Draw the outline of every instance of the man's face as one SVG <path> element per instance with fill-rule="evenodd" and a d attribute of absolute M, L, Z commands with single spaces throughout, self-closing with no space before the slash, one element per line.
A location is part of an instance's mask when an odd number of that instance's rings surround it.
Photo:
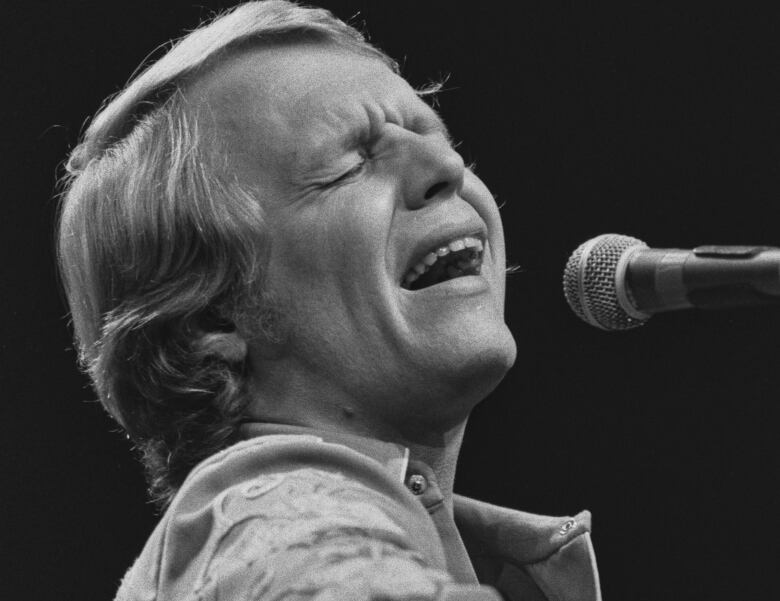
<path fill-rule="evenodd" d="M 503 320 L 505 253 L 501 221 L 492 195 L 452 148 L 440 118 L 404 80 L 379 61 L 324 45 L 300 44 L 248 50 L 233 58 L 199 84 L 196 95 L 211 114 L 221 135 L 228 140 L 228 159 L 242 182 L 260 190 L 270 241 L 265 287 L 283 308 L 289 331 L 280 357 L 303 394 L 317 395 L 325 402 L 337 398 L 356 409 L 379 415 L 442 419 L 461 415 L 494 388 L 514 361 L 516 345 Z"/>

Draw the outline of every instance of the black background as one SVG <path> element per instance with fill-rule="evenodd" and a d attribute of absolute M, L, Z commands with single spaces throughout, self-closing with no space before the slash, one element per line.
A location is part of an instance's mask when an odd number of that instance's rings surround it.
<path fill-rule="evenodd" d="M 372 40 L 402 62 L 405 74 L 415 86 L 451 73 L 439 106 L 464 153 L 502 203 L 510 258 L 526 270 L 510 278 L 507 314 L 520 350 L 517 364 L 498 390 L 474 412 L 465 443 L 456 487 L 461 493 L 534 512 L 565 515 L 588 507 L 594 514 L 594 536 L 605 599 L 776 599 L 778 435 L 780 378 L 777 353 L 780 312 L 772 309 L 710 313 L 684 312 L 657 317 L 641 330 L 608 335 L 580 323 L 567 309 L 560 290 L 561 269 L 573 247 L 596 234 L 613 231 L 635 235 L 656 248 L 745 243 L 779 245 L 780 141 L 780 12 L 688 3 L 543 1 L 510 3 L 479 2 L 462 9 L 455 2 L 322 2 L 340 17 L 365 22 Z M 51 246 L 56 168 L 104 97 L 118 90 L 149 51 L 231 2 L 31 2 L 5 9 L 0 88 L 3 100 L 2 315 L 0 386 L 2 481 L 2 598 L 87 600 L 112 598 L 121 576 L 140 549 L 156 521 L 138 465 L 77 370 L 55 276 Z"/>

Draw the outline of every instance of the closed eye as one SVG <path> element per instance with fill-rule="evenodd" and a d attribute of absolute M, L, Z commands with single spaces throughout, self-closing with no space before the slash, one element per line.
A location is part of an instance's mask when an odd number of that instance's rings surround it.
<path fill-rule="evenodd" d="M 361 172 L 365 166 L 367 161 L 367 157 L 361 157 L 360 161 L 356 165 L 333 180 L 330 181 L 325 184 L 327 187 L 339 184 L 347 181 Z"/>

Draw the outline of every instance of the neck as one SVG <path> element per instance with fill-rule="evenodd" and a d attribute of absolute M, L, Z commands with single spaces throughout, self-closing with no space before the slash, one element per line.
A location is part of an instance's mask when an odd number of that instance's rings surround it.
<path fill-rule="evenodd" d="M 423 462 L 430 467 L 433 471 L 443 496 L 445 505 L 451 514 L 453 510 L 452 500 L 455 476 L 458 458 L 467 420 L 465 419 L 454 427 L 431 437 L 426 441 L 409 440 L 405 441 L 396 441 L 407 447 L 410 453 L 410 458 Z"/>
<path fill-rule="evenodd" d="M 249 416 L 259 421 L 302 426 L 350 434 L 397 444 L 409 449 L 410 459 L 425 463 L 433 470 L 444 499 L 445 506 L 452 512 L 452 499 L 456 467 L 468 415 L 455 419 L 448 424 L 432 423 L 411 414 L 405 422 L 382 420 L 372 411 L 368 411 L 354 403 L 340 401 L 339 395 L 319 394 L 315 401 L 302 388 L 295 394 L 274 395 L 266 388 L 262 391 L 254 390 L 254 400 L 249 409 Z M 294 402 L 284 402 L 291 396 L 295 398 Z"/>

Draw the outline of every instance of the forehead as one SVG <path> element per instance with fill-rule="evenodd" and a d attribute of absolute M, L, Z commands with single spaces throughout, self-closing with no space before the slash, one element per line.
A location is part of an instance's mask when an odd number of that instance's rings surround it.
<path fill-rule="evenodd" d="M 435 112 L 419 98 L 411 86 L 380 60 L 328 45 L 315 43 L 249 48 L 226 60 L 217 68 L 196 82 L 188 94 L 197 106 L 220 131 L 230 136 L 232 146 L 237 145 L 252 153 L 283 152 L 291 144 L 314 146 L 348 127 L 367 119 L 374 113 L 389 121 L 414 128 L 418 121 L 440 122 Z"/>

